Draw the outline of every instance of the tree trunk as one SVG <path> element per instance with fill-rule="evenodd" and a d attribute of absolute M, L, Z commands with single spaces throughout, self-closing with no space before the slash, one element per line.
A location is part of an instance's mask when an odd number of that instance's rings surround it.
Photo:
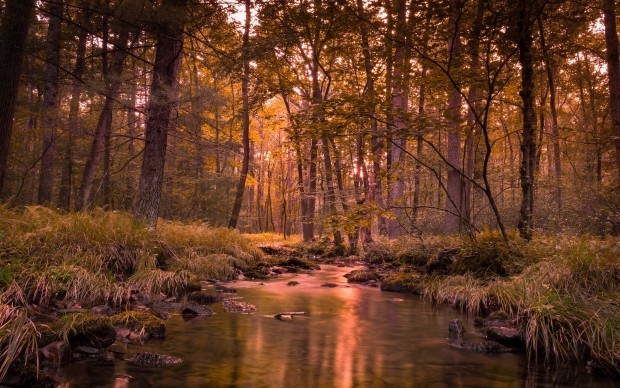
<path fill-rule="evenodd" d="M 460 230 L 462 223 L 462 187 L 463 181 L 460 170 L 462 165 L 461 156 L 461 131 L 460 127 L 461 115 L 461 105 L 462 101 L 460 91 L 455 86 L 448 92 L 448 113 L 447 117 L 448 133 L 447 139 L 448 147 L 447 159 L 448 165 L 447 195 L 445 208 L 446 212 L 444 229 L 448 233 L 455 233 Z M 449 67 L 453 72 L 451 76 L 456 77 L 456 73 L 460 67 L 460 52 L 461 48 L 459 19 L 462 11 L 462 5 L 461 0 L 452 0 L 450 4 L 450 25 L 449 29 L 451 37 L 448 42 L 448 55 L 451 60 Z"/>
<path fill-rule="evenodd" d="M 25 46 L 34 6 L 34 0 L 6 0 L 0 21 L 0 72 L 3 76 L 0 81 L 0 194 L 2 193 L 3 185 L 5 178 L 14 116 Z"/>
<path fill-rule="evenodd" d="M 468 134 L 465 143 L 465 175 L 463 197 L 463 214 L 465 221 L 470 225 L 473 221 L 473 214 L 475 198 L 474 186 L 470 180 L 476 179 L 476 165 L 477 147 L 480 136 L 480 131 L 476 122 L 476 115 L 479 110 L 480 91 L 478 85 L 477 79 L 474 79 L 469 88 L 467 97 L 469 104 L 469 108 L 467 116 L 467 124 Z M 480 38 L 483 22 L 485 4 L 485 0 L 478 0 L 476 7 L 476 14 L 472 28 L 472 31 L 468 49 L 470 60 L 470 69 L 473 74 L 478 74 L 480 71 Z"/>
<path fill-rule="evenodd" d="M 104 103 L 95 131 L 91 149 L 85 165 L 78 197 L 76 201 L 76 207 L 77 211 L 90 209 L 94 202 L 95 198 L 95 194 L 93 191 L 97 167 L 106 149 L 106 143 L 109 143 L 109 136 L 112 124 L 112 106 L 118 95 L 122 81 L 121 76 L 123 63 L 127 55 L 127 46 L 129 35 L 127 28 L 123 28 L 120 32 L 116 45 L 118 49 L 114 56 L 114 62 L 109 70 L 110 74 L 104 74 L 104 78 L 106 82 L 105 93 L 106 97 Z M 109 171 L 104 170 L 104 176 L 109 174 Z M 105 167 L 110 168 L 107 163 Z M 108 78 L 111 82 L 107 82 Z"/>
<path fill-rule="evenodd" d="M 73 167 L 73 162 L 74 132 L 78 130 L 79 124 L 79 106 L 82 89 L 82 78 L 84 69 L 87 35 L 87 30 L 84 28 L 80 28 L 78 34 L 78 41 L 75 65 L 73 72 L 74 77 L 73 81 L 69 111 L 69 117 L 67 129 L 67 135 L 64 146 L 64 150 L 62 170 L 58 201 L 58 207 L 66 211 L 70 210 L 72 185 Z M 81 19 L 85 24 L 89 21 L 91 14 L 87 1 L 82 1 Z"/>
<path fill-rule="evenodd" d="M 555 183 L 555 198 L 558 211 L 561 211 L 562 207 L 562 200 L 561 177 L 562 173 L 561 164 L 561 153 L 559 137 L 559 130 L 556 97 L 556 93 L 554 69 L 551 58 L 546 45 L 545 38 L 544 29 L 542 21 L 542 17 L 538 17 L 538 23 L 540 38 L 541 50 L 543 55 L 549 90 L 550 104 L 550 109 L 552 120 L 552 125 L 551 130 L 553 149 L 553 160 Z"/>
<path fill-rule="evenodd" d="M 605 37 L 607 60 L 607 65 L 608 83 L 610 99 L 610 105 L 612 124 L 612 134 L 616 150 L 616 162 L 618 170 L 618 176 L 620 179 L 620 61 L 619 54 L 620 56 L 619 42 L 617 33 L 615 4 L 615 0 L 603 0 L 603 5 L 605 32 Z"/>
<path fill-rule="evenodd" d="M 536 147 L 535 140 L 536 118 L 534 107 L 534 89 L 532 51 L 532 36 L 530 15 L 531 9 L 530 0 L 520 0 L 517 8 L 518 16 L 517 25 L 519 57 L 518 59 L 521 67 L 521 89 L 519 93 L 523 103 L 522 110 L 523 124 L 521 150 L 522 156 L 520 174 L 522 193 L 522 201 L 519 216 L 518 227 L 521 237 L 529 241 L 532 237 L 534 196 L 534 171 Z"/>
<path fill-rule="evenodd" d="M 249 168 L 250 154 L 250 140 L 249 131 L 250 127 L 249 98 L 249 92 L 248 88 L 249 84 L 250 69 L 249 46 L 249 33 L 251 22 L 250 0 L 245 0 L 245 27 L 243 37 L 243 68 L 242 91 L 243 117 L 243 159 L 241 173 L 237 186 L 235 201 L 233 207 L 229 222 L 228 227 L 233 229 L 237 227 L 238 219 L 242 204 L 246 180 Z"/>
<path fill-rule="evenodd" d="M 371 118 L 370 124 L 372 155 L 372 181 L 369 180 L 369 187 L 367 195 L 369 201 L 375 202 L 378 207 L 383 207 L 383 199 L 381 179 L 382 137 L 379 133 L 377 120 L 375 116 L 376 114 L 375 101 L 376 97 L 375 84 L 375 76 L 373 73 L 373 66 L 368 35 L 368 28 L 363 20 L 360 24 L 360 31 L 366 80 L 365 91 L 365 95 L 370 101 L 369 109 L 368 113 Z M 365 12 L 363 6 L 363 0 L 357 0 L 357 9 L 360 16 L 365 19 Z M 378 230 L 385 229 L 383 225 L 386 221 L 382 217 L 378 217 Z M 370 234 L 373 228 L 370 226 L 365 240 L 370 241 Z"/>
<path fill-rule="evenodd" d="M 322 144 L 324 160 L 326 187 L 327 185 L 326 196 L 326 200 L 329 210 L 329 216 L 332 217 L 337 215 L 335 191 L 333 181 L 333 175 L 331 158 L 329 146 L 329 140 L 327 136 L 324 136 L 322 140 Z M 343 242 L 342 236 L 337 225 L 333 225 L 334 245 L 340 247 Z"/>
<path fill-rule="evenodd" d="M 54 177 L 56 146 L 56 139 L 57 135 L 56 131 L 58 111 L 58 93 L 60 53 L 61 23 L 64 5 L 62 1 L 58 1 L 50 4 L 50 19 L 47 34 L 45 83 L 43 95 L 42 127 L 44 132 L 43 143 L 39 181 L 38 198 L 37 202 L 40 204 L 50 204 L 52 199 Z"/>
<path fill-rule="evenodd" d="M 406 140 L 402 133 L 406 124 L 404 117 L 407 111 L 408 98 L 405 83 L 407 64 L 407 50 L 405 42 L 406 38 L 406 19 L 407 9 L 405 0 L 397 0 L 396 5 L 397 9 L 396 40 L 397 45 L 394 55 L 394 62 L 391 95 L 392 113 L 390 123 L 391 143 L 392 143 L 390 155 L 391 159 L 391 168 L 389 172 L 391 183 L 389 189 L 389 206 L 396 216 L 388 221 L 388 236 L 393 239 L 401 236 L 401 223 L 404 217 L 404 180 L 402 176 L 398 176 L 398 170 L 403 170 L 403 153 L 406 149 Z"/>
<path fill-rule="evenodd" d="M 163 181 L 167 141 L 167 135 L 170 125 L 171 115 L 176 103 L 173 98 L 173 93 L 177 80 L 178 70 L 181 60 L 183 41 L 183 26 L 185 17 L 179 15 L 184 15 L 187 0 L 164 0 L 160 11 L 162 15 L 174 15 L 173 20 L 165 21 L 159 24 L 153 73 L 150 90 L 144 152 L 136 206 L 134 210 L 135 215 L 146 222 L 152 230 L 156 227 L 160 204 Z"/>

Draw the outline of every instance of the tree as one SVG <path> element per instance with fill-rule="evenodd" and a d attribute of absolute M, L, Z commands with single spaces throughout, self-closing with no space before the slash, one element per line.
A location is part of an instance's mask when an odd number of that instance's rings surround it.
<path fill-rule="evenodd" d="M 461 108 L 462 102 L 460 86 L 451 88 L 448 94 L 448 108 L 447 112 L 448 132 L 448 151 L 447 155 L 448 171 L 446 206 L 445 230 L 449 233 L 455 233 L 459 231 L 463 220 L 462 207 L 463 181 L 461 168 L 462 164 L 461 151 Z M 459 20 L 461 19 L 462 7 L 461 0 L 451 0 L 449 14 L 450 14 L 448 50 L 448 69 L 455 74 L 459 71 L 461 57 L 460 29 Z"/>
<path fill-rule="evenodd" d="M 228 227 L 234 229 L 237 225 L 238 219 L 242 204 L 246 181 L 248 173 L 250 161 L 250 114 L 249 91 L 250 66 L 249 47 L 249 38 L 251 23 L 251 0 L 245 0 L 245 22 L 242 46 L 242 54 L 243 70 L 242 83 L 243 123 L 243 157 L 242 166 L 236 192 L 235 200 L 230 218 L 228 223 Z"/>
<path fill-rule="evenodd" d="M 50 204 L 52 200 L 56 152 L 56 148 L 58 117 L 58 85 L 59 81 L 61 24 L 64 6 L 63 1 L 59 1 L 50 4 L 49 15 L 49 21 L 46 45 L 46 56 L 45 85 L 43 95 L 43 125 L 44 133 L 39 181 L 38 200 L 38 204 Z"/>
<path fill-rule="evenodd" d="M 536 119 L 534 104 L 534 91 L 532 49 L 532 21 L 531 16 L 533 9 L 532 0 L 519 0 L 517 7 L 517 44 L 519 51 L 519 62 L 521 66 L 521 87 L 519 94 L 522 100 L 522 112 L 523 124 L 521 146 L 521 163 L 520 174 L 522 193 L 522 198 L 518 226 L 521 237 L 530 241 L 532 237 L 533 221 L 534 193 L 534 176 L 536 149 L 535 139 Z"/>
<path fill-rule="evenodd" d="M 152 228 L 156 227 L 163 183 L 167 141 L 167 136 L 175 104 L 174 91 L 177 80 L 178 69 L 181 62 L 183 43 L 183 31 L 186 15 L 187 0 L 164 0 L 158 14 L 159 20 L 155 26 L 157 37 L 156 49 L 152 80 L 149 95 L 148 115 L 146 124 L 145 145 L 136 205 L 134 211 L 137 217 L 143 220 Z"/>
<path fill-rule="evenodd" d="M 6 170 L 17 97 L 25 46 L 34 6 L 34 0 L 6 0 L 0 21 L 0 73 L 2 77 L 0 83 L 0 195 L 2 192 Z"/>
<path fill-rule="evenodd" d="M 603 0 L 603 10 L 605 30 L 605 38 L 607 65 L 609 96 L 609 100 L 611 115 L 613 137 L 616 150 L 616 162 L 618 170 L 618 176 L 620 179 L 620 50 L 616 24 L 615 0 Z"/>

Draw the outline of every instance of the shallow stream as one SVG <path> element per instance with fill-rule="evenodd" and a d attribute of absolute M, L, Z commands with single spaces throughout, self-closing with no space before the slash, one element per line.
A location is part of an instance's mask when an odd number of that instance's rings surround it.
<path fill-rule="evenodd" d="M 473 322 L 450 307 L 444 306 L 436 307 L 422 301 L 416 296 L 385 292 L 372 288 L 347 284 L 344 275 L 353 269 L 323 265 L 322 270 L 266 282 L 241 281 L 230 285 L 238 289 L 241 300 L 257 305 L 258 312 L 251 315 L 224 312 L 219 304 L 211 306 L 216 313 L 213 317 L 186 321 L 176 314 L 167 321 L 167 336 L 165 340 L 147 342 L 143 345 L 135 344 L 123 345 L 129 357 L 133 352 L 150 351 L 182 357 L 185 362 L 170 367 L 154 368 L 137 367 L 122 360 L 106 361 L 86 360 L 73 363 L 57 371 L 68 387 L 209 387 L 231 386 L 250 387 L 536 387 L 611 387 L 615 384 L 608 380 L 596 380 L 591 376 L 571 369 L 551 371 L 528 366 L 525 354 L 480 354 L 463 351 L 450 346 L 447 339 L 448 322 L 457 317 L 473 330 Z M 282 311 L 304 311 L 306 316 L 295 316 L 289 321 L 276 320 L 273 316 Z M 328 289 L 320 286 L 326 282 L 338 283 L 338 287 Z M 290 280 L 298 280 L 299 286 L 286 286 Z"/>

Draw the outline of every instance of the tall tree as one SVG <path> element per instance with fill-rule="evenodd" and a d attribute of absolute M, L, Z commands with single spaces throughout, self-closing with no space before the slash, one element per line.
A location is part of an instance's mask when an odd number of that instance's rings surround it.
<path fill-rule="evenodd" d="M 521 66 L 521 88 L 519 92 L 522 100 L 522 117 L 523 123 L 521 145 L 521 163 L 520 174 L 522 194 L 522 199 L 519 217 L 518 226 L 521 237 L 530 241 L 532 237 L 533 221 L 534 193 L 534 176 L 536 153 L 535 135 L 536 123 L 536 118 L 534 106 L 534 72 L 532 54 L 532 22 L 531 15 L 533 11 L 532 0 L 519 0 L 516 11 L 517 15 L 517 44 L 519 51 L 518 59 Z"/>
<path fill-rule="evenodd" d="M 603 0 L 603 8 L 605 31 L 605 39 L 607 62 L 607 67 L 609 94 L 609 101 L 611 114 L 613 138 L 616 150 L 616 162 L 618 170 L 618 176 L 620 182 L 620 50 L 617 32 L 617 26 L 615 4 L 615 0 Z"/>
<path fill-rule="evenodd" d="M 396 0 L 396 48 L 394 54 L 394 59 L 391 92 L 391 119 L 389 124 L 392 144 L 390 154 L 391 167 L 389 173 L 391 177 L 389 191 L 388 204 L 397 216 L 392 218 L 388 222 L 388 234 L 390 238 L 397 238 L 401 233 L 401 222 L 404 212 L 404 180 L 402 175 L 404 171 L 404 151 L 406 151 L 406 139 L 404 135 L 405 123 L 405 116 L 408 110 L 408 91 L 405 87 L 408 67 L 407 62 L 406 32 L 407 22 L 407 9 L 405 0 Z"/>
<path fill-rule="evenodd" d="M 63 149 L 63 158 L 61 179 L 58 197 L 58 207 L 65 210 L 70 210 L 72 185 L 73 165 L 74 132 L 78 130 L 79 124 L 79 106 L 83 85 L 82 79 L 84 71 L 87 36 L 87 29 L 83 27 L 79 29 L 75 63 L 73 71 L 73 84 L 71 90 L 71 97 L 69 107 L 69 114 L 66 137 Z M 82 9 L 80 18 L 83 24 L 88 23 L 91 16 L 91 10 L 89 6 L 88 0 L 82 0 L 81 5 Z"/>
<path fill-rule="evenodd" d="M 50 3 L 49 14 L 49 20 L 46 43 L 46 59 L 45 82 L 43 94 L 43 105 L 42 112 L 43 118 L 42 125 L 44 133 L 40 173 L 39 177 L 38 200 L 38 204 L 49 204 L 52 198 L 55 164 L 58 117 L 58 92 L 60 61 L 61 24 L 64 6 L 63 1 L 61 0 L 56 2 Z"/>
<path fill-rule="evenodd" d="M 152 228 L 156 227 L 162 191 L 167 143 L 167 136 L 171 120 L 171 116 L 176 103 L 173 96 L 182 54 L 184 27 L 187 12 L 186 7 L 188 0 L 164 0 L 159 11 L 159 20 L 155 26 L 157 37 L 156 49 L 152 80 L 149 95 L 148 115 L 146 125 L 145 146 L 136 205 L 134 211 L 137 217 L 141 218 Z"/>
<path fill-rule="evenodd" d="M 462 164 L 461 160 L 461 107 L 462 101 L 460 87 L 452 87 L 448 94 L 448 112 L 447 116 L 448 126 L 447 144 L 448 148 L 447 160 L 448 164 L 447 196 L 446 201 L 446 215 L 444 228 L 447 233 L 455 233 L 459 231 L 462 223 L 462 196 L 463 182 L 461 168 Z M 450 16 L 449 29 L 448 51 L 449 65 L 448 70 L 453 78 L 458 77 L 457 73 L 460 69 L 461 44 L 460 39 L 460 21 L 462 10 L 462 0 L 451 0 L 449 12 Z"/>
<path fill-rule="evenodd" d="M 0 195 L 2 192 L 5 177 L 17 97 L 25 46 L 34 6 L 34 0 L 6 0 L 0 21 L 0 72 L 1 76 L 0 81 Z"/>
<path fill-rule="evenodd" d="M 230 218 L 228 224 L 228 228 L 236 228 L 242 204 L 246 180 L 248 174 L 250 161 L 250 112 L 249 93 L 250 61 L 249 38 L 251 23 L 251 0 L 245 0 L 245 23 L 242 41 L 242 51 L 243 73 L 242 79 L 243 131 L 242 137 L 243 147 L 243 157 L 242 166 L 239 179 L 237 186 L 235 200 Z"/>

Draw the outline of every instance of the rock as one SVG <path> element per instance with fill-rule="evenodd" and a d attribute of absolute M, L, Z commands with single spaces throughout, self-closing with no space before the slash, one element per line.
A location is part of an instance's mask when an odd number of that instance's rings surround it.
<path fill-rule="evenodd" d="M 212 316 L 213 314 L 212 310 L 208 306 L 200 305 L 194 302 L 190 302 L 182 308 L 181 313 L 184 318 L 192 318 L 200 316 L 205 317 Z"/>
<path fill-rule="evenodd" d="M 482 353 L 496 353 L 509 352 L 512 350 L 506 347 L 499 343 L 494 341 L 460 341 L 455 343 L 455 346 L 465 350 L 470 351 Z"/>
<path fill-rule="evenodd" d="M 364 284 L 372 281 L 376 283 L 381 281 L 383 277 L 374 271 L 364 270 L 355 270 L 343 276 L 350 282 L 348 283 L 359 283 Z"/>
<path fill-rule="evenodd" d="M 144 367 L 157 367 L 173 365 L 181 363 L 183 361 L 181 358 L 173 356 L 155 353 L 145 352 L 140 352 L 133 355 L 128 361 L 136 365 Z"/>
<path fill-rule="evenodd" d="M 144 311 L 129 311 L 113 315 L 110 319 L 117 330 L 125 327 L 134 333 L 141 333 L 142 337 L 141 339 L 160 338 L 165 337 L 166 328 L 164 322 L 150 312 Z"/>
<path fill-rule="evenodd" d="M 215 290 L 218 292 L 225 293 L 237 293 L 238 291 L 238 290 L 231 288 L 225 286 L 220 284 L 216 284 L 215 286 Z"/>
<path fill-rule="evenodd" d="M 456 260 L 461 248 L 455 247 L 457 248 L 450 248 L 442 250 L 437 256 L 429 261 L 426 266 L 426 271 L 430 274 L 447 274 L 452 266 L 452 265 Z"/>
<path fill-rule="evenodd" d="M 257 311 L 256 306 L 246 302 L 242 302 L 232 301 L 224 301 L 223 304 L 224 310 L 227 312 L 252 313 Z"/>
<path fill-rule="evenodd" d="M 71 356 L 71 351 L 69 345 L 64 341 L 56 341 L 41 348 L 42 360 L 59 365 L 65 364 L 70 360 Z"/>
<path fill-rule="evenodd" d="M 78 353 L 89 356 L 97 356 L 101 354 L 101 349 L 96 348 L 87 346 L 78 346 L 73 350 L 77 353 Z"/>
<path fill-rule="evenodd" d="M 167 297 L 163 294 L 156 294 L 144 292 L 137 292 L 139 293 L 131 294 L 130 301 L 136 304 L 140 305 L 149 306 L 153 303 L 162 301 Z"/>
<path fill-rule="evenodd" d="M 465 332 L 465 328 L 462 322 L 463 321 L 457 320 L 459 319 L 455 319 L 449 322 L 449 338 L 455 340 L 461 338 Z"/>
<path fill-rule="evenodd" d="M 188 301 L 208 305 L 218 302 L 222 300 L 221 296 L 217 295 L 213 295 L 208 293 L 204 291 L 196 291 L 189 293 L 187 297 Z"/>
<path fill-rule="evenodd" d="M 505 345 L 515 347 L 523 347 L 524 345 L 522 337 L 520 332 L 518 329 L 510 327 L 491 327 L 487 329 L 486 335 L 488 339 L 499 343 Z"/>
<path fill-rule="evenodd" d="M 289 281 L 287 284 L 287 286 L 295 286 L 299 284 L 299 282 L 295 281 Z"/>
<path fill-rule="evenodd" d="M 338 287 L 338 284 L 331 282 L 328 282 L 321 284 L 321 287 L 328 288 L 333 288 Z"/>
<path fill-rule="evenodd" d="M 117 336 L 117 338 L 126 338 L 130 335 L 131 331 L 131 330 L 125 327 L 121 327 L 116 330 Z"/>
<path fill-rule="evenodd" d="M 68 341 L 72 349 L 79 347 L 90 347 L 98 349 L 104 349 L 113 344 L 116 339 L 116 331 L 107 317 L 88 315 L 82 315 L 71 322 L 72 328 L 68 334 Z"/>
<path fill-rule="evenodd" d="M 290 272 L 295 272 L 295 269 L 315 270 L 319 270 L 320 266 L 316 263 L 300 258 L 292 257 L 280 263 L 280 266 L 286 268 Z"/>
<path fill-rule="evenodd" d="M 93 314 L 98 315 L 110 316 L 114 313 L 111 307 L 107 305 L 100 305 L 92 308 L 91 311 Z"/>

